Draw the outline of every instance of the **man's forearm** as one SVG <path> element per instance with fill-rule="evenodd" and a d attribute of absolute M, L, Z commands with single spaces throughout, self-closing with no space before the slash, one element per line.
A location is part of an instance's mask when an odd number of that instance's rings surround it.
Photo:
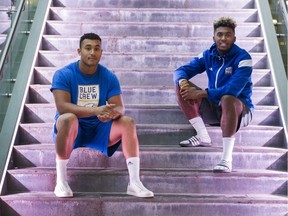
<path fill-rule="evenodd" d="M 97 115 L 96 114 L 95 107 L 86 107 L 80 106 L 67 102 L 68 103 L 63 103 L 60 105 L 55 104 L 60 115 L 61 114 L 68 113 L 72 113 L 76 115 L 79 118 L 83 118 L 93 116 Z"/>

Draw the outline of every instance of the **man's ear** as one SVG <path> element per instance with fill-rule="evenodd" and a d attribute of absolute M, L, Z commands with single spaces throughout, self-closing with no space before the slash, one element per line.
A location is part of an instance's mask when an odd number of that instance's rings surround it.
<path fill-rule="evenodd" d="M 215 39 L 214 35 L 213 38 L 213 42 L 216 42 Z"/>
<path fill-rule="evenodd" d="M 234 44 L 236 41 L 236 36 L 234 36 Z"/>
<path fill-rule="evenodd" d="M 79 47 L 77 50 L 78 55 L 80 55 L 81 51 L 81 49 Z"/>

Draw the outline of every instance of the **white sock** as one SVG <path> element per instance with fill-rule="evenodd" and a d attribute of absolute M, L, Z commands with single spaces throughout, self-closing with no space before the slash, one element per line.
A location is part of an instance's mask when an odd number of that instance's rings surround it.
<path fill-rule="evenodd" d="M 67 181 L 67 166 L 69 159 L 64 160 L 58 159 L 56 157 L 56 167 L 57 179 L 57 183 L 60 182 Z"/>
<path fill-rule="evenodd" d="M 210 143 L 211 141 L 210 137 L 208 133 L 205 125 L 201 117 L 200 116 L 189 120 L 189 121 L 193 127 L 196 131 L 198 136 L 200 137 L 202 141 Z"/>
<path fill-rule="evenodd" d="M 232 162 L 232 155 L 235 141 L 235 137 L 223 137 L 223 147 L 222 160 L 226 160 L 227 161 Z"/>
<path fill-rule="evenodd" d="M 127 158 L 126 161 L 127 166 L 128 170 L 130 183 L 133 182 L 139 182 L 140 180 L 140 175 L 139 177 L 140 169 L 140 158 L 138 157 L 130 157 L 132 158 Z"/>

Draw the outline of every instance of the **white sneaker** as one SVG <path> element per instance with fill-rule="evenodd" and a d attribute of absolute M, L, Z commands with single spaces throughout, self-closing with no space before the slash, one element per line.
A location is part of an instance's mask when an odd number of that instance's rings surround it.
<path fill-rule="evenodd" d="M 232 172 L 232 162 L 228 161 L 222 159 L 213 169 L 213 172 L 216 173 L 228 173 Z"/>
<path fill-rule="evenodd" d="M 129 195 L 133 195 L 133 196 L 145 198 L 146 197 L 154 197 L 154 193 L 143 186 L 142 182 L 135 182 L 131 183 L 133 184 L 129 183 L 127 189 L 127 194 Z"/>
<path fill-rule="evenodd" d="M 179 145 L 182 147 L 189 147 L 206 146 L 211 146 L 211 141 L 210 137 L 209 137 L 205 139 L 200 137 L 201 136 L 195 135 L 188 139 L 183 141 L 181 141 Z"/>
<path fill-rule="evenodd" d="M 68 181 L 63 181 L 65 182 L 61 182 L 57 183 L 54 191 L 54 194 L 58 197 L 64 198 L 65 197 L 73 197 L 73 193 L 70 187 L 67 182 Z"/>

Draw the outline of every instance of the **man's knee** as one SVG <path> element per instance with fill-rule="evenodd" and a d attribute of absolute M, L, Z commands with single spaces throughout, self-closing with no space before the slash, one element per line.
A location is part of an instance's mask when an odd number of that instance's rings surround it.
<path fill-rule="evenodd" d="M 223 97 L 222 95 L 221 101 L 221 105 L 222 107 L 225 106 L 231 107 L 231 105 L 241 105 L 241 101 L 237 98 L 235 96 L 229 95 L 224 95 Z"/>
<path fill-rule="evenodd" d="M 131 117 L 127 116 L 121 116 L 120 118 L 115 121 L 123 127 L 127 127 L 125 128 L 131 127 L 132 127 L 132 128 L 136 126 L 135 120 Z"/>
<path fill-rule="evenodd" d="M 121 118 L 121 122 L 122 121 L 128 124 L 134 125 L 135 123 L 134 119 L 132 117 L 126 116 L 122 116 Z"/>
<path fill-rule="evenodd" d="M 72 113 L 65 113 L 61 115 L 60 115 L 58 119 L 57 120 L 57 128 L 59 127 L 72 128 L 73 126 L 76 127 L 78 126 L 78 119 L 76 115 Z"/>
<path fill-rule="evenodd" d="M 235 111 L 237 115 L 240 115 L 242 113 L 243 109 L 243 102 L 239 99 L 234 96 L 230 95 L 224 95 L 221 99 L 221 105 L 223 113 L 232 112 L 230 111 Z"/>
<path fill-rule="evenodd" d="M 222 102 L 226 102 L 229 101 L 227 102 L 232 101 L 236 99 L 238 99 L 234 96 L 230 95 L 226 95 L 222 96 L 221 100 L 221 104 Z"/>

